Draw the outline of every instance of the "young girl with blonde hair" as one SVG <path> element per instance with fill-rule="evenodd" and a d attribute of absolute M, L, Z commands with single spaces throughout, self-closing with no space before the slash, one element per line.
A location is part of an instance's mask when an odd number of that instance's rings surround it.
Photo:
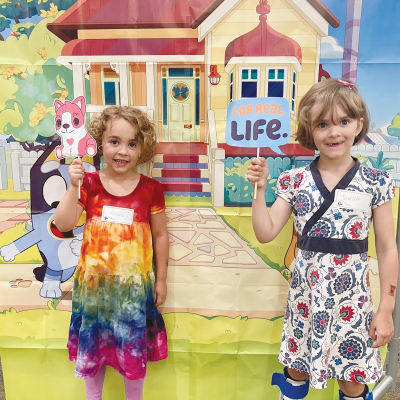
<path fill-rule="evenodd" d="M 303 147 L 319 151 L 319 156 L 309 165 L 283 172 L 278 179 L 276 192 L 277 198 L 269 211 L 265 202 L 264 191 L 269 172 L 267 162 L 262 158 L 253 159 L 247 171 L 247 178 L 253 184 L 257 183 L 257 195 L 252 204 L 252 224 L 258 240 L 263 243 L 273 241 L 293 213 L 294 226 L 298 234 L 296 262 L 288 297 L 279 360 L 284 366 L 283 374 L 273 373 L 272 384 L 280 387 L 280 399 L 305 399 L 310 385 L 315 388 L 327 388 L 328 379 L 338 379 L 340 400 L 372 400 L 367 384 L 378 382 L 382 374 L 382 366 L 379 348 L 390 341 L 394 332 L 392 313 L 394 308 L 398 269 L 398 257 L 395 239 L 391 199 L 395 196 L 394 180 L 388 173 L 361 165 L 358 159 L 351 156 L 351 147 L 362 140 L 369 128 L 368 111 L 364 101 L 353 83 L 338 79 L 328 79 L 313 86 L 300 101 L 296 138 Z M 368 235 L 372 218 L 374 222 L 375 243 L 380 277 L 380 303 L 374 315 L 370 289 L 368 259 Z"/>

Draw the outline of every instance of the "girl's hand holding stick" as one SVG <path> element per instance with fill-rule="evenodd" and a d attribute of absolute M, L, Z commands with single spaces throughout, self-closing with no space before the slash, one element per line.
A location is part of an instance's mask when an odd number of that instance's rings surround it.
<path fill-rule="evenodd" d="M 80 199 L 81 193 L 81 180 L 79 180 L 78 183 L 78 199 Z M 81 158 L 79 157 L 77 158 L 81 160 Z"/>
<path fill-rule="evenodd" d="M 269 175 L 268 165 L 265 159 L 259 156 L 259 147 L 257 150 L 257 158 L 252 159 L 252 160 L 245 175 L 245 177 L 250 183 L 254 185 L 254 197 L 253 195 L 254 200 L 257 198 L 256 195 L 258 189 L 265 188 L 266 183 Z"/>
<path fill-rule="evenodd" d="M 85 170 L 84 169 L 82 159 L 78 157 L 71 163 L 69 168 L 69 172 L 71 183 L 71 185 L 78 187 L 78 198 L 80 198 L 80 190 L 81 180 L 83 180 Z"/>

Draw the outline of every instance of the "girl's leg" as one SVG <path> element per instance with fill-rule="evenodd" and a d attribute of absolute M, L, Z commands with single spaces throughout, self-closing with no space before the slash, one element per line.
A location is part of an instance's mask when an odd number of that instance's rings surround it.
<path fill-rule="evenodd" d="M 89 400 L 102 400 L 102 392 L 105 374 L 105 365 L 102 365 L 99 370 L 97 374 L 92 378 L 86 378 L 85 381 L 86 399 Z"/>
<path fill-rule="evenodd" d="M 285 367 L 283 373 L 284 374 L 274 373 L 272 377 L 272 385 L 277 385 L 280 389 L 280 395 L 279 400 L 301 400 L 305 398 L 308 392 L 309 384 L 308 375 L 299 373 L 292 369 Z"/>
<path fill-rule="evenodd" d="M 297 381 L 304 381 L 308 379 L 308 375 L 306 374 L 300 373 L 293 369 L 289 368 L 287 368 L 286 371 L 290 378 Z"/>
<path fill-rule="evenodd" d="M 339 388 L 340 386 L 339 397 L 340 400 L 367 400 L 372 399 L 372 393 L 370 393 L 367 385 L 355 382 L 346 381 L 338 380 Z"/>
<path fill-rule="evenodd" d="M 125 377 L 124 376 L 124 381 L 126 397 L 126 400 L 140 400 L 142 399 L 142 395 L 144 383 L 144 379 L 132 380 L 130 380 Z"/>

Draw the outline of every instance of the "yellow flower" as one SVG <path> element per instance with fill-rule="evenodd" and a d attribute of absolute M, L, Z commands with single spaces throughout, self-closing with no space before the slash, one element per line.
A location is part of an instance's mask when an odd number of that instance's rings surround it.
<path fill-rule="evenodd" d="M 41 47 L 43 48 L 39 48 L 37 52 L 44 60 L 47 60 L 47 53 L 45 47 Z"/>

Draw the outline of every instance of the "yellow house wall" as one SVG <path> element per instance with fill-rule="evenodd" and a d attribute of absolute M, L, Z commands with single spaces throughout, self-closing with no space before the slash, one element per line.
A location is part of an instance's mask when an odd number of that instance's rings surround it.
<path fill-rule="evenodd" d="M 225 142 L 226 109 L 229 102 L 229 74 L 225 72 L 225 51 L 230 42 L 257 27 L 259 23 L 259 15 L 255 12 L 260 0 L 247 0 L 241 4 L 234 10 L 211 32 L 212 38 L 211 55 L 212 63 L 217 65 L 218 71 L 221 75 L 220 85 L 211 87 L 211 107 L 215 113 L 218 142 Z M 267 23 L 275 30 L 293 39 L 302 47 L 302 70 L 297 76 L 297 83 L 296 106 L 302 97 L 315 82 L 317 49 L 317 33 L 306 21 L 282 0 L 270 0 L 271 11 L 267 16 Z M 260 95 L 264 95 L 265 79 L 265 65 L 250 64 L 256 66 L 260 66 Z M 237 91 L 238 73 L 238 65 L 234 69 L 234 100 Z M 292 136 L 295 129 L 295 119 L 290 122 Z M 291 89 L 288 81 L 287 88 L 287 96 L 289 97 Z M 288 76 L 293 72 L 292 66 L 288 66 Z"/>

